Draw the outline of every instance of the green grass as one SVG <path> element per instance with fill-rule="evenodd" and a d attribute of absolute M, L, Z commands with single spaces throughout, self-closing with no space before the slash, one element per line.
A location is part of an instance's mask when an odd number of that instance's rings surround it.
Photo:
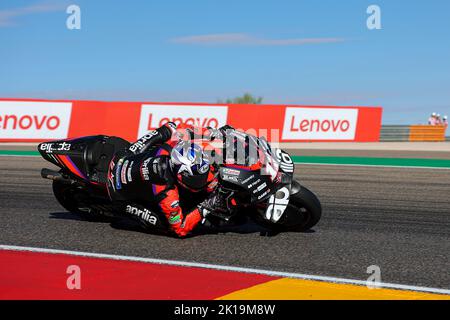
<path fill-rule="evenodd" d="M 293 161 L 298 164 L 319 164 L 342 165 L 374 166 L 387 166 L 410 167 L 419 167 L 442 168 L 450 168 L 450 160 L 442 159 L 428 159 L 406 158 L 386 158 L 364 157 L 335 157 L 313 156 L 292 156 Z M 11 150 L 0 150 L 0 156 L 39 156 L 39 152 L 35 151 Z"/>
<path fill-rule="evenodd" d="M 0 156 L 38 156 L 40 155 L 38 151 L 33 151 L 15 150 L 0 150 Z"/>

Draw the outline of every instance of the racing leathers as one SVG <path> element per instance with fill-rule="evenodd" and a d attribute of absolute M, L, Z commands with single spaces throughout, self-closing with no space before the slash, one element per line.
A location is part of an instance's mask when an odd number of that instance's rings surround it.
<path fill-rule="evenodd" d="M 133 204 L 126 207 L 125 211 L 133 216 L 146 225 L 158 225 L 162 223 L 163 227 L 168 225 L 170 230 L 180 237 L 184 237 L 197 226 L 208 212 L 200 206 L 189 212 L 183 212 L 180 203 L 180 193 L 175 174 L 171 171 L 170 160 L 170 154 L 173 147 L 183 139 L 189 139 L 191 134 L 198 131 L 205 132 L 209 129 L 197 128 L 185 125 L 177 126 L 173 123 L 167 123 L 161 127 L 148 133 L 132 144 L 126 152 L 117 154 L 111 162 L 108 174 L 108 191 L 112 200 L 122 201 Z M 210 165 L 210 170 L 208 174 L 207 184 L 203 191 L 206 191 L 212 195 L 217 183 L 217 169 L 214 165 Z M 159 221 L 159 216 L 154 212 L 161 212 L 167 221 Z M 207 198 L 206 204 L 215 200 Z"/>

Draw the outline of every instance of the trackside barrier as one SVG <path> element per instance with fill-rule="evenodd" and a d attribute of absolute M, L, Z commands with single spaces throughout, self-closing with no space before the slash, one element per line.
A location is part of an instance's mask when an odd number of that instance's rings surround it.
<path fill-rule="evenodd" d="M 409 141 L 410 131 L 410 127 L 408 126 L 394 125 L 383 125 L 381 129 L 380 137 L 380 141 L 386 142 L 393 141 Z"/>
<path fill-rule="evenodd" d="M 395 141 L 421 141 L 425 142 L 428 141 L 433 142 L 446 141 L 445 134 L 446 130 L 445 126 L 418 125 L 383 125 L 381 129 L 380 137 L 380 141 L 384 142 Z"/>
<path fill-rule="evenodd" d="M 229 123 L 233 127 L 268 137 L 270 141 L 291 142 L 328 141 L 363 142 L 379 142 L 382 112 L 382 107 L 346 107 L 324 106 L 213 104 L 191 103 L 120 102 L 47 100 L 18 99 L 0 99 L 0 142 L 34 142 L 99 134 L 116 135 L 132 141 L 169 121 L 207 127 L 219 127 Z"/>
<path fill-rule="evenodd" d="M 445 136 L 446 126 L 418 125 L 410 126 L 410 130 L 409 141 L 445 141 Z"/>

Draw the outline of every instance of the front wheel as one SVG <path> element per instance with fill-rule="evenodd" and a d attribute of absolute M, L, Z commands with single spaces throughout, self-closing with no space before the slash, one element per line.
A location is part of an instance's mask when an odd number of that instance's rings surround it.
<path fill-rule="evenodd" d="M 296 184 L 295 188 L 296 192 L 290 195 L 289 203 L 281 219 L 276 223 L 266 220 L 262 212 L 256 215 L 256 222 L 275 231 L 307 231 L 316 225 L 320 221 L 322 210 L 320 202 L 314 193 L 308 189 L 300 185 L 296 182 L 293 182 Z"/>

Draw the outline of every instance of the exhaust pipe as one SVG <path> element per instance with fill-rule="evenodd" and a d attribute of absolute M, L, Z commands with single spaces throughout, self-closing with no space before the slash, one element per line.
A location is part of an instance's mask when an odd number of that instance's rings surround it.
<path fill-rule="evenodd" d="M 67 184 L 72 184 L 76 183 L 76 181 L 71 179 L 66 178 L 59 172 L 49 169 L 43 168 L 41 171 L 41 176 L 42 178 L 60 182 Z"/>

